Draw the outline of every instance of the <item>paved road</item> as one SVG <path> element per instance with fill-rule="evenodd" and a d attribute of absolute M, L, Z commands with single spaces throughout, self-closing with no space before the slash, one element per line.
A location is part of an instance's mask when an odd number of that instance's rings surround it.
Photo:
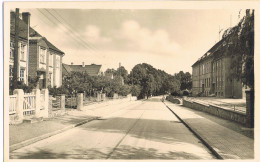
<path fill-rule="evenodd" d="M 50 159 L 54 158 L 61 159 L 213 159 L 215 158 L 205 146 L 172 114 L 158 98 L 154 98 L 147 101 L 138 101 L 115 105 L 106 106 L 106 108 L 102 108 L 107 114 L 102 113 L 102 118 L 72 129 L 44 140 L 38 142 L 15 151 L 10 154 L 10 158 L 35 159 Z M 101 108 L 92 111 L 96 114 L 100 113 Z"/>

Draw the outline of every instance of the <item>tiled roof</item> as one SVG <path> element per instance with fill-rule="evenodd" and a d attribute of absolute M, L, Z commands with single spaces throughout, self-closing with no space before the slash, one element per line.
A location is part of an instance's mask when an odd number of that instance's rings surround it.
<path fill-rule="evenodd" d="M 43 39 L 46 43 L 49 48 L 57 52 L 64 54 L 64 52 L 60 50 L 51 43 L 44 37 L 43 38 Z"/>
<path fill-rule="evenodd" d="M 56 47 L 45 38 L 32 28 L 30 26 L 30 37 L 43 37 L 44 40 L 50 49 L 51 49 L 62 54 L 63 54 L 65 53 Z M 19 19 L 18 22 L 19 20 L 19 37 L 24 39 L 28 39 L 27 32 L 28 26 L 23 20 Z M 15 35 L 15 13 L 13 12 L 10 13 L 11 16 L 10 21 L 11 21 L 10 24 L 10 31 L 11 35 Z"/>
<path fill-rule="evenodd" d="M 84 67 L 81 65 L 71 65 L 63 64 L 63 71 L 64 75 L 68 74 L 72 72 L 86 72 L 88 75 L 93 76 L 97 76 L 99 74 L 101 67 L 101 65 L 92 64 L 90 65 L 85 65 Z"/>
<path fill-rule="evenodd" d="M 216 52 L 218 48 L 222 46 L 224 41 L 227 39 L 225 38 L 223 39 L 222 39 L 218 42 L 212 47 L 211 46 L 211 50 L 210 48 L 201 58 L 198 58 L 200 59 L 196 61 L 192 66 L 192 67 L 206 58 L 210 57 L 211 55 L 210 56 L 206 54 L 209 53 L 214 55 L 214 52 Z"/>
<path fill-rule="evenodd" d="M 19 37 L 24 39 L 28 39 L 27 33 L 28 31 L 28 26 L 25 22 L 20 19 L 18 20 L 19 22 Z M 10 14 L 11 18 L 10 16 L 10 31 L 11 35 L 15 35 L 15 14 L 16 13 L 12 12 Z"/>

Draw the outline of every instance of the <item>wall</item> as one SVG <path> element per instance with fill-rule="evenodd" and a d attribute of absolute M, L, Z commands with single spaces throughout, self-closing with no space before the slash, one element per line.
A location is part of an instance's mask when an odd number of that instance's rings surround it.
<path fill-rule="evenodd" d="M 247 120 L 246 119 L 246 114 L 241 113 L 230 110 L 223 109 L 219 107 L 211 105 L 204 105 L 199 103 L 193 102 L 188 101 L 183 99 L 183 106 L 208 113 L 222 118 L 225 119 L 237 122 L 242 124 L 246 124 Z"/>

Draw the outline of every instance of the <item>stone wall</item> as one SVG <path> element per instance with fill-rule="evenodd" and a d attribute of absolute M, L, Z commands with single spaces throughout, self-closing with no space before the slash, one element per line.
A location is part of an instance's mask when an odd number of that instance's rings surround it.
<path fill-rule="evenodd" d="M 205 105 L 200 103 L 188 101 L 187 100 L 183 100 L 183 106 L 208 113 L 228 120 L 237 122 L 245 125 L 247 124 L 246 115 L 247 114 L 245 114 L 231 110 L 224 109 L 216 106 L 210 105 Z"/>

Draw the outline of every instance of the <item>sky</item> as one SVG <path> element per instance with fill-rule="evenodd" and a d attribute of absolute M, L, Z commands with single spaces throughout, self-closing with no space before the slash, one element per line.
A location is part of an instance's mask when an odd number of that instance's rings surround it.
<path fill-rule="evenodd" d="M 219 39 L 219 30 L 223 29 L 222 31 L 237 24 L 238 19 L 239 10 L 212 10 L 164 9 L 141 9 L 137 10 L 127 9 L 54 9 L 48 8 L 44 9 L 20 9 L 20 12 L 31 12 L 31 26 L 66 54 L 63 58 L 63 63 L 70 64 L 72 61 L 74 65 L 85 63 L 86 64 L 101 64 L 103 72 L 108 68 L 118 68 L 120 62 L 129 72 L 135 65 L 141 63 L 147 63 L 170 74 L 178 73 L 179 71 L 192 72 L 192 65 L 195 61 L 209 50 Z"/>

